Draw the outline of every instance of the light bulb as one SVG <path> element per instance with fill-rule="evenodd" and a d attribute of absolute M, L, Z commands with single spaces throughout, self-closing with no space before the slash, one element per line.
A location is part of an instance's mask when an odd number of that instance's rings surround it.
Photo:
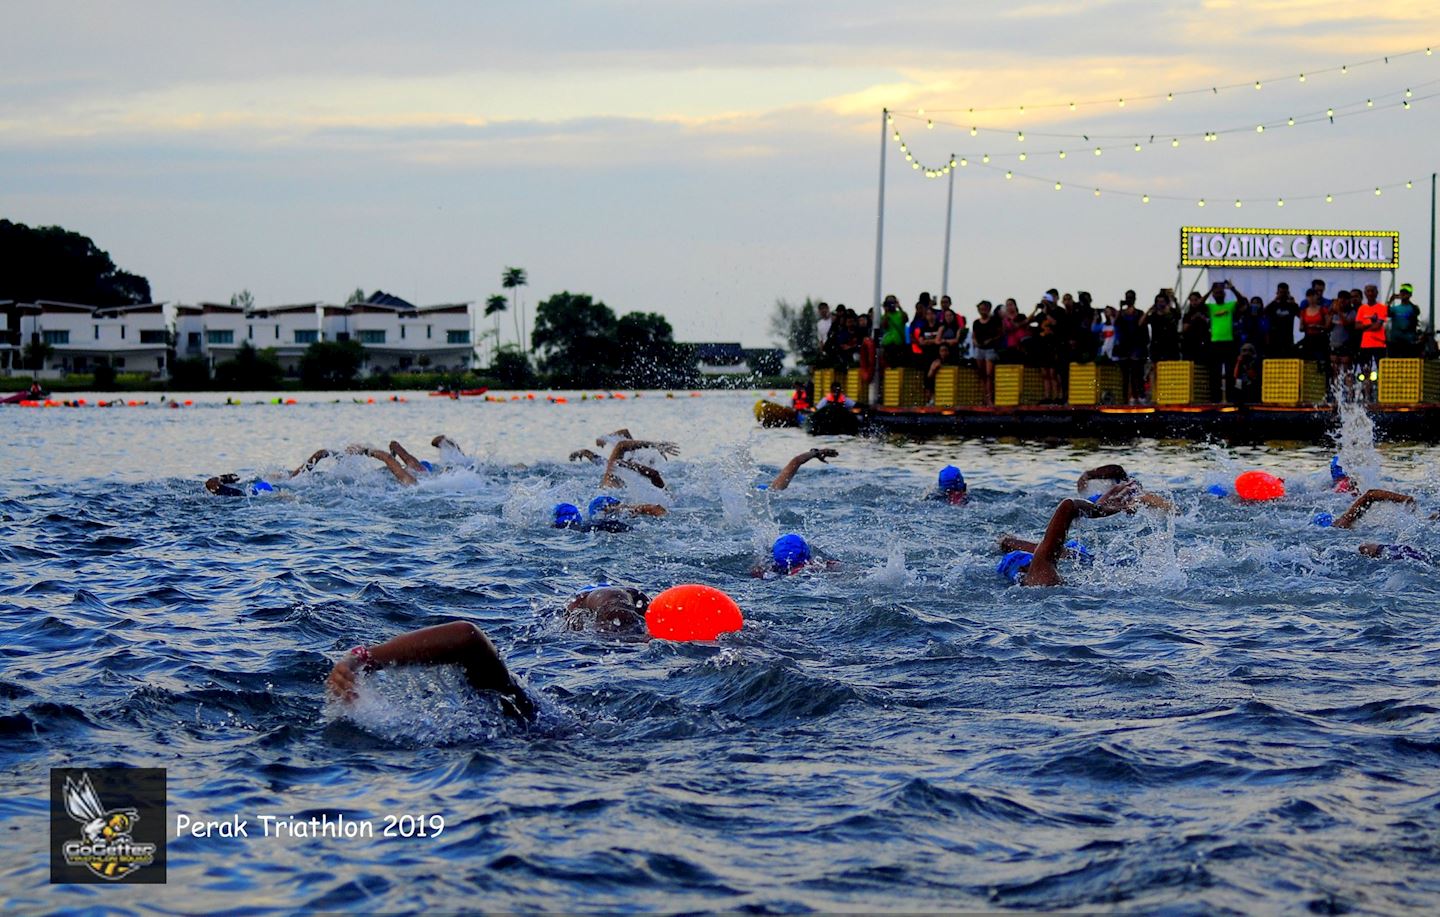
<path fill-rule="evenodd" d="M 1264 126 L 1265 125 L 1261 124 L 1256 126 L 1256 133 L 1264 133 Z"/>
<path fill-rule="evenodd" d="M 1102 155 L 1102 150 L 1100 147 L 1096 147 L 1094 151 L 1094 156 L 1098 156 Z"/>
<path fill-rule="evenodd" d="M 1405 110 L 1409 110 L 1411 106 L 1409 100 L 1402 101 L 1402 106 Z"/>
<path fill-rule="evenodd" d="M 1380 187 L 1376 187 L 1374 193 L 1377 197 L 1382 195 L 1382 191 Z"/>
<path fill-rule="evenodd" d="M 1065 159 L 1067 155 L 1065 151 L 1061 150 L 1058 154 L 1060 159 Z"/>
<path fill-rule="evenodd" d="M 1142 150 L 1141 144 L 1138 142 L 1136 142 L 1133 147 L 1135 152 L 1141 152 Z"/>
<path fill-rule="evenodd" d="M 953 168 L 956 164 L 956 159 L 952 156 L 949 162 L 949 167 Z"/>
<path fill-rule="evenodd" d="M 1294 126 L 1295 122 L 1294 117 L 1289 117 L 1287 120 L 1287 126 Z"/>
<path fill-rule="evenodd" d="M 1017 137 L 1017 142 L 1024 142 L 1025 137 L 1023 131 L 1019 131 Z"/>
<path fill-rule="evenodd" d="M 901 139 L 898 131 L 895 131 L 892 135 L 892 140 L 897 142 Z"/>
<path fill-rule="evenodd" d="M 900 149 L 904 152 L 908 152 L 908 147 L 905 143 L 901 143 Z"/>
<path fill-rule="evenodd" d="M 1342 75 L 1348 74 L 1348 65 L 1342 65 L 1341 70 Z"/>
<path fill-rule="evenodd" d="M 1242 207 L 1242 201 L 1238 199 L 1235 202 L 1235 206 L 1237 209 Z"/>
<path fill-rule="evenodd" d="M 1205 200 L 1203 198 L 1198 201 L 1198 206 L 1203 208 L 1206 204 Z"/>
<path fill-rule="evenodd" d="M 1367 99 L 1366 101 L 1367 107 L 1373 108 L 1373 100 L 1371 99 Z"/>
<path fill-rule="evenodd" d="M 920 117 L 924 117 L 924 111 L 922 107 L 921 109 L 917 109 L 917 116 Z"/>
<path fill-rule="evenodd" d="M 1333 119 L 1334 115 L 1334 111 L 1332 107 L 1327 110 L 1327 117 Z"/>
<path fill-rule="evenodd" d="M 1411 181 L 1407 181 L 1405 185 L 1407 189 L 1409 189 L 1413 188 L 1413 182 Z"/>
<path fill-rule="evenodd" d="M 1093 190 L 1093 195 L 1098 198 L 1100 195 L 1100 190 L 1097 188 Z"/>
<path fill-rule="evenodd" d="M 912 162 L 912 169 L 919 170 L 921 165 L 917 162 Z"/>
<path fill-rule="evenodd" d="M 1142 203 L 1147 205 L 1150 201 L 1150 198 L 1148 194 L 1144 194 L 1146 195 L 1142 195 Z"/>
<path fill-rule="evenodd" d="M 1006 180 L 1011 180 L 1013 177 L 1013 173 L 1007 169 L 1005 176 Z"/>
<path fill-rule="evenodd" d="M 934 124 L 933 120 L 927 120 L 927 129 L 932 129 L 933 131 Z"/>
<path fill-rule="evenodd" d="M 1174 96 L 1173 92 L 1167 93 L 1166 102 L 1173 102 Z"/>
<path fill-rule="evenodd" d="M 960 166 L 964 167 L 968 166 L 968 158 L 960 158 Z"/>
<path fill-rule="evenodd" d="M 1257 80 L 1254 84 L 1254 87 L 1257 91 L 1262 89 L 1262 82 Z"/>
<path fill-rule="evenodd" d="M 990 159 L 988 154 L 982 154 L 982 163 L 989 163 Z"/>
<path fill-rule="evenodd" d="M 1122 97 L 1118 101 L 1118 106 L 1120 107 L 1124 107 L 1125 105 L 1125 101 Z"/>
<path fill-rule="evenodd" d="M 1303 82 L 1302 83 L 1306 81 L 1306 77 L 1304 73 L 1300 73 L 1302 74 L 1299 74 L 1299 82 Z"/>
<path fill-rule="evenodd" d="M 1277 207 L 1282 207 L 1286 205 L 1282 197 L 1281 199 L 1277 199 Z"/>
<path fill-rule="evenodd" d="M 1021 152 L 1018 157 L 1020 161 L 1025 161 L 1027 158 L 1027 153 Z"/>
<path fill-rule="evenodd" d="M 1405 91 L 1405 98 L 1411 98 L 1413 94 L 1411 90 L 1408 87 Z"/>
<path fill-rule="evenodd" d="M 887 125 L 893 125 L 894 120 L 893 116 L 887 113 L 886 118 Z"/>
<path fill-rule="evenodd" d="M 1023 115 L 1025 112 L 1025 108 L 1023 105 L 1019 106 L 1019 113 Z"/>
<path fill-rule="evenodd" d="M 1172 148 L 1177 148 L 1180 144 L 1178 137 L 1177 138 L 1172 139 Z"/>
<path fill-rule="evenodd" d="M 1070 102 L 1068 107 L 1070 111 L 1075 111 L 1076 109 L 1076 105 L 1074 102 Z"/>
<path fill-rule="evenodd" d="M 1325 203 L 1331 203 L 1333 200 L 1333 195 L 1327 194 L 1324 199 Z"/>
<path fill-rule="evenodd" d="M 1060 191 L 1062 188 L 1061 182 L 1057 181 L 1054 186 L 1055 191 Z"/>
<path fill-rule="evenodd" d="M 977 135 L 977 128 L 972 126 L 970 130 L 970 134 L 972 137 Z"/>

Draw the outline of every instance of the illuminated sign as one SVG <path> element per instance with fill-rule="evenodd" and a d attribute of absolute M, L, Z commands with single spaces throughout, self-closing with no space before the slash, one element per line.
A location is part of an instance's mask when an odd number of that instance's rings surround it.
<path fill-rule="evenodd" d="M 1273 268 L 1319 268 L 1365 270 L 1391 270 L 1399 268 L 1399 233 L 1395 231 L 1263 229 L 1188 226 L 1181 229 L 1181 265 L 1196 267 Z"/>

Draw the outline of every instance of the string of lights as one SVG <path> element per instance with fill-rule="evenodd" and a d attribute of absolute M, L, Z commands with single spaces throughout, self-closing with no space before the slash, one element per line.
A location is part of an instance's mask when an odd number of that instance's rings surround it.
<path fill-rule="evenodd" d="M 1416 103 L 1440 97 L 1440 91 L 1417 95 L 1412 87 L 1358 101 L 1285 118 L 1226 128 L 1222 130 L 1128 135 L 1030 133 L 1029 136 L 1083 140 L 1087 149 L 1097 157 L 1108 151 L 1127 148 L 1139 153 L 1149 146 L 1168 143 L 1171 148 L 1178 148 L 1183 141 L 1194 140 L 1213 142 L 1226 135 L 1257 133 L 1264 134 L 1267 130 L 1325 123 L 1333 124 L 1337 120 L 1380 111 L 1409 111 Z M 1066 159 L 1070 152 L 1063 148 L 1050 149 L 996 154 L 997 158 L 1013 157 L 1023 162 L 1032 156 L 1054 155 Z M 903 113 L 887 112 L 887 125 L 891 127 L 891 139 L 900 144 L 903 152 L 909 152 L 908 144 L 894 123 L 896 117 L 907 117 Z M 974 152 L 957 154 L 959 166 L 968 165 L 969 158 L 977 158 Z M 1119 139 L 1121 143 L 1098 143 L 1091 151 L 1088 144 L 1101 139 Z M 1024 130 L 1013 133 L 1017 143 L 1024 143 L 1028 134 Z M 1440 84 L 1438 79 L 1417 85 L 1423 89 Z M 990 162 L 991 154 L 987 152 L 979 154 L 983 162 Z M 979 130 L 972 127 L 969 133 L 974 137 Z M 939 122 L 948 126 L 961 127 L 947 122 Z M 927 126 L 933 128 L 935 121 L 928 121 Z"/>
<path fill-rule="evenodd" d="M 964 113 L 975 114 L 1008 111 L 1024 114 L 1028 111 L 1059 109 L 1063 108 L 1074 111 L 1080 108 L 1102 105 L 1123 108 L 1129 103 L 1163 100 L 1169 103 L 1178 98 L 1200 95 L 1215 95 L 1235 89 L 1250 88 L 1259 92 L 1265 85 L 1293 79 L 1303 84 L 1311 77 L 1334 74 L 1347 75 L 1353 70 L 1376 65 L 1388 65 L 1393 61 L 1416 56 L 1433 57 L 1432 47 L 1424 47 L 1337 66 L 1271 77 L 1263 77 L 1222 84 L 1215 84 L 1165 92 L 1156 92 L 1091 99 L 997 106 L 942 109 L 932 109 L 931 113 L 944 114 Z M 925 110 L 920 109 L 919 116 L 924 118 Z"/>

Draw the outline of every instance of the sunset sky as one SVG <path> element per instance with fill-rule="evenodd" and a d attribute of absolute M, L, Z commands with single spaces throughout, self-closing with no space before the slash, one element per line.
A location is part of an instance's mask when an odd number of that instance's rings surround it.
<path fill-rule="evenodd" d="M 121 267 L 148 276 L 157 300 L 220 300 L 249 287 L 259 304 L 342 299 L 354 288 L 382 289 L 419 303 L 486 299 L 507 264 L 528 269 L 528 304 L 563 289 L 588 292 L 617 309 L 663 312 L 681 340 L 771 343 L 769 316 L 776 297 L 871 305 L 882 107 L 922 162 L 942 165 L 952 152 L 971 161 L 957 172 L 950 292 L 969 314 L 976 299 L 1014 296 L 1027 305 L 1046 287 L 1091 290 L 1099 303 L 1173 284 L 1182 224 L 1400 230 L 1402 274 L 1428 307 L 1430 176 L 1440 162 L 1440 52 L 1440 25 L 1433 2 L 1089 2 L 997 4 L 678 2 L 657 3 L 11 3 L 0 36 L 0 216 L 30 224 L 58 224 L 91 236 Z M 908 303 L 940 286 L 946 182 L 913 171 L 896 144 L 888 142 L 885 287 Z M 1297 199 L 1360 190 L 1329 203 Z M 1154 194 L 1148 205 L 1112 191 Z M 1197 135 L 1240 128 L 1208 143 Z"/>

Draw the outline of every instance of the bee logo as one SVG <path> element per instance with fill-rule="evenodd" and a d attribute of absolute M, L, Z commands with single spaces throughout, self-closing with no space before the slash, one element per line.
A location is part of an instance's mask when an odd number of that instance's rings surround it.
<path fill-rule="evenodd" d="M 63 794 L 65 811 L 75 821 L 79 823 L 82 840 L 70 840 L 62 848 L 66 863 L 71 866 L 85 866 L 95 875 L 106 880 L 117 881 L 154 862 L 157 844 L 136 842 L 131 835 L 140 816 L 136 808 L 106 809 L 100 801 L 87 774 L 82 774 L 78 781 L 66 775 Z"/>

